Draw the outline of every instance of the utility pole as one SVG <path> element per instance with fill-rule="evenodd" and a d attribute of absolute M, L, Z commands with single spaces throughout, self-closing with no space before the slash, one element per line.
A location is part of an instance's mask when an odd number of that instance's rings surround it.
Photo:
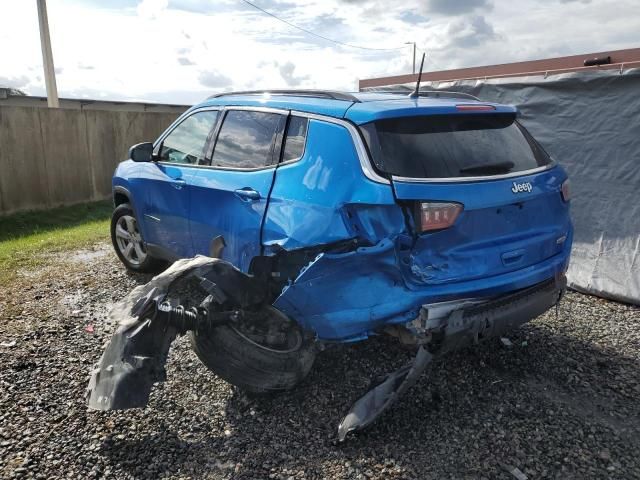
<path fill-rule="evenodd" d="M 413 45 L 413 60 L 412 73 L 415 74 L 416 72 L 416 42 L 405 42 L 406 45 Z"/>
<path fill-rule="evenodd" d="M 43 63 L 48 105 L 49 108 L 59 108 L 59 103 L 52 52 L 46 6 L 46 0 L 37 0 L 38 17 L 41 41 L 41 47 L 43 59 Z"/>

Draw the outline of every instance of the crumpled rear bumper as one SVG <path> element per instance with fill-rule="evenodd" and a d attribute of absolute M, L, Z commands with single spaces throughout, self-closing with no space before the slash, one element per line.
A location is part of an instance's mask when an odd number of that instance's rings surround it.
<path fill-rule="evenodd" d="M 368 334 L 389 324 L 403 324 L 416 319 L 423 305 L 454 298 L 465 298 L 490 299 L 524 289 L 565 274 L 569 259 L 568 253 L 554 256 L 538 264 L 502 275 L 469 281 L 422 287 L 407 284 L 400 265 L 398 246 L 390 239 L 385 239 L 375 245 L 344 253 L 322 253 L 298 275 L 294 283 L 286 287 L 274 303 L 275 307 L 300 323 L 304 328 L 316 332 L 319 339 L 334 341 L 353 341 L 366 338 Z"/>
<path fill-rule="evenodd" d="M 511 294 L 500 296 L 488 301 L 455 308 L 446 315 L 437 319 L 429 319 L 429 304 L 422 307 L 427 311 L 425 325 L 434 335 L 434 346 L 439 354 L 458 349 L 474 343 L 501 335 L 533 319 L 547 311 L 559 302 L 566 288 L 566 278 L 563 273 L 557 277 Z"/>

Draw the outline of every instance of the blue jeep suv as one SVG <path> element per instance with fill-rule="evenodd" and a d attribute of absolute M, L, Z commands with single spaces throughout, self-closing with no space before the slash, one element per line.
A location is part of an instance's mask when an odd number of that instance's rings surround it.
<path fill-rule="evenodd" d="M 439 353 L 497 335 L 537 316 L 557 303 L 563 291 L 572 241 L 567 175 L 518 121 L 515 107 L 481 101 L 466 94 L 424 91 L 411 97 L 400 93 L 347 93 L 324 91 L 261 91 L 218 94 L 186 111 L 155 142 L 132 146 L 129 160 L 120 163 L 113 178 L 114 210 L 112 225 L 112 240 L 119 258 L 130 270 L 147 271 L 178 259 L 204 255 L 224 263 L 239 280 L 229 283 L 217 277 L 209 282 L 218 286 L 217 309 L 231 312 L 228 323 L 211 329 L 192 328 L 193 347 L 204 363 L 222 377 L 251 391 L 280 390 L 296 385 L 310 369 L 318 342 L 352 342 L 383 332 Z M 259 292 L 260 301 L 252 303 L 237 296 L 244 291 Z M 247 314 L 259 303 L 268 320 Z"/>

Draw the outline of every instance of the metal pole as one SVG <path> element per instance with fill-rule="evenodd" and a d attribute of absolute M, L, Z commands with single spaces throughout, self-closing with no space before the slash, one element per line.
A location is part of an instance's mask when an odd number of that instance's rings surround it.
<path fill-rule="evenodd" d="M 416 73 L 415 68 L 416 70 L 416 44 L 417 43 L 413 42 L 413 66 L 412 73 L 414 74 Z"/>
<path fill-rule="evenodd" d="M 48 104 L 49 108 L 59 108 L 59 102 L 55 74 L 52 51 L 50 38 L 46 5 L 46 0 L 37 0 L 38 16 L 41 41 L 41 47 L 42 51 L 44 72 Z"/>
<path fill-rule="evenodd" d="M 416 72 L 416 42 L 405 42 L 405 45 L 412 45 L 413 47 L 413 60 L 412 73 L 415 74 Z"/>

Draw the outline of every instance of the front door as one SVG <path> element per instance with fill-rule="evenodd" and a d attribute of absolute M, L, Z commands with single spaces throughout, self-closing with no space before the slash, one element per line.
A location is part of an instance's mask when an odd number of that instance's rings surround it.
<path fill-rule="evenodd" d="M 197 165 L 203 161 L 205 148 L 209 135 L 216 123 L 218 111 L 208 110 L 193 113 L 177 125 L 156 147 L 157 162 L 152 166 L 150 174 L 143 179 L 135 198 L 145 199 L 141 209 L 144 225 L 145 241 L 153 246 L 161 248 L 168 256 L 189 257 L 193 255 L 193 246 L 189 229 L 189 210 L 192 183 L 198 171 Z"/>
<path fill-rule="evenodd" d="M 280 145 L 287 112 L 274 111 L 266 109 L 257 111 L 231 108 L 226 110 L 215 144 L 209 167 L 200 169 L 192 181 L 190 225 L 195 254 L 209 254 L 212 240 L 221 235 L 226 244 L 220 256 L 244 271 L 248 271 L 251 259 L 261 253 L 261 227 L 280 152 Z"/>

